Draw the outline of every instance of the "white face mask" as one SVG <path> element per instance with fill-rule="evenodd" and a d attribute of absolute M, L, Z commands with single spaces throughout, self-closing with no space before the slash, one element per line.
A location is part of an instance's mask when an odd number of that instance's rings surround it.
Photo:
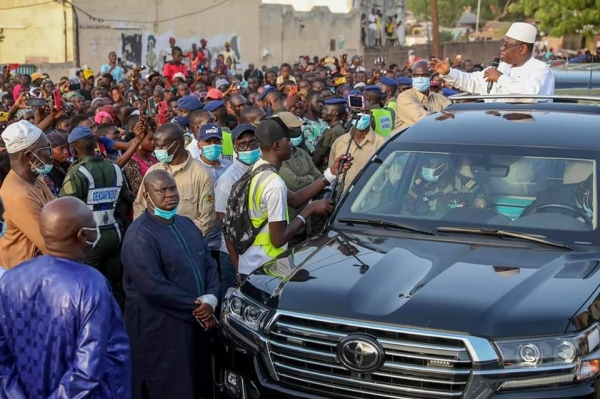
<path fill-rule="evenodd" d="M 86 240 L 86 243 L 90 245 L 91 245 L 91 249 L 94 249 L 97 245 L 101 237 L 100 229 L 97 225 L 95 228 L 82 228 L 82 230 L 95 231 L 96 233 L 96 239 L 92 242 Z"/>

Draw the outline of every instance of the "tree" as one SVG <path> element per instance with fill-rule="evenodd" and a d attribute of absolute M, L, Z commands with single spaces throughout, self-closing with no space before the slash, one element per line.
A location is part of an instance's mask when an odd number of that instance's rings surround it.
<path fill-rule="evenodd" d="M 453 27 L 467 7 L 470 7 L 472 12 L 476 14 L 477 6 L 477 0 L 438 0 L 440 25 L 448 27 Z M 496 21 L 515 18 L 517 15 L 510 12 L 510 7 L 516 0 L 481 0 L 480 21 L 492 20 Z M 430 5 L 429 0 L 407 0 L 406 6 L 408 10 L 412 11 L 418 19 L 427 20 L 430 13 L 429 9 Z"/>
<path fill-rule="evenodd" d="M 600 0 L 521 0 L 510 6 L 510 12 L 522 12 L 525 16 L 535 18 L 539 23 L 540 30 L 547 32 L 549 35 L 558 37 L 570 34 L 580 34 L 585 38 L 588 45 L 592 45 L 594 36 L 600 29 Z"/>

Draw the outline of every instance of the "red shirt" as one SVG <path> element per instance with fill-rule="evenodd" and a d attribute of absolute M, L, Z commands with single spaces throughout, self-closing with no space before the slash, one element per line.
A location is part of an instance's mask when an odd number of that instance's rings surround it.
<path fill-rule="evenodd" d="M 172 84 L 173 80 L 173 76 L 177 73 L 181 72 L 182 73 L 187 77 L 188 73 L 186 66 L 182 64 L 177 65 L 172 62 L 167 62 L 169 63 L 166 63 L 163 69 L 163 77 L 167 78 L 170 84 Z"/>

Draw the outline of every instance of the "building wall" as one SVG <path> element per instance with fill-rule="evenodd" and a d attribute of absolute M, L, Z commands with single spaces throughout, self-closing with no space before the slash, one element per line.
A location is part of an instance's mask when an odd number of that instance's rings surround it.
<path fill-rule="evenodd" d="M 296 60 L 300 55 L 319 56 L 361 53 L 360 38 L 360 13 L 355 10 L 345 14 L 333 13 L 326 7 L 316 7 L 308 12 L 300 12 L 288 5 L 262 4 L 260 8 L 260 59 L 252 61 L 260 65 L 275 65 Z"/>
<path fill-rule="evenodd" d="M 70 62 L 74 60 L 74 44 L 73 15 L 70 6 L 57 3 L 49 3 L 36 0 L 0 0 L 0 28 L 3 28 L 4 41 L 0 45 L 0 64 L 5 63 L 59 63 Z"/>
<path fill-rule="evenodd" d="M 86 1 L 74 0 L 76 5 L 99 21 L 94 21 L 79 11 L 79 36 L 81 64 L 86 64 L 95 71 L 107 62 L 107 56 L 110 51 L 116 51 L 118 56 L 130 64 L 151 66 L 154 59 L 159 57 L 169 49 L 169 37 L 176 38 L 176 44 L 185 51 L 190 50 L 193 42 L 199 46 L 200 38 L 206 39 L 214 57 L 221 51 L 225 42 L 229 41 L 242 60 L 255 59 L 259 53 L 259 10 L 260 0 L 179 0 L 175 3 L 168 0 L 148 0 L 128 1 L 120 0 Z"/>
<path fill-rule="evenodd" d="M 481 41 L 477 42 L 450 42 L 441 44 L 441 49 L 443 57 L 447 57 L 453 60 L 456 55 L 461 54 L 463 60 L 470 59 L 477 63 L 485 63 L 490 64 L 493 59 L 498 54 L 500 43 L 499 41 Z M 385 59 L 387 65 L 394 63 L 398 64 L 400 67 L 404 66 L 408 59 L 408 50 L 413 49 L 416 55 L 422 58 L 429 58 L 429 55 L 433 53 L 433 45 L 422 44 L 410 47 L 386 49 L 386 48 L 380 50 L 368 49 L 364 56 L 365 64 L 369 69 L 373 64 L 375 57 L 382 55 Z"/>

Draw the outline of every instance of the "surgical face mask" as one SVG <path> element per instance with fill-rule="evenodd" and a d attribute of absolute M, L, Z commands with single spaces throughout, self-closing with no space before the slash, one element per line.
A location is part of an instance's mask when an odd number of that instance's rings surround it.
<path fill-rule="evenodd" d="M 5 221 L 1 222 L 2 224 L 2 228 L 0 232 L 0 238 L 1 238 L 5 235 L 7 226 Z"/>
<path fill-rule="evenodd" d="M 38 174 L 39 176 L 43 176 L 48 175 L 53 168 L 53 165 L 44 163 L 33 151 L 31 153 L 38 159 L 40 163 L 44 165 L 43 169 L 36 166 L 36 165 L 31 162 L 30 163 L 34 172 Z"/>
<path fill-rule="evenodd" d="M 351 122 L 355 125 L 356 129 L 361 130 L 361 131 L 365 130 L 370 127 L 371 118 L 370 114 L 360 114 L 360 119 L 359 117 L 358 121 Z"/>
<path fill-rule="evenodd" d="M 153 211 L 154 215 L 161 218 L 166 220 L 170 220 L 176 215 L 178 210 L 178 206 L 176 206 L 173 210 L 169 211 L 158 208 L 148 196 L 148 200 L 153 207 Z"/>
<path fill-rule="evenodd" d="M 272 116 L 273 114 L 273 112 L 271 106 L 269 105 L 264 108 L 266 115 L 267 116 Z"/>
<path fill-rule="evenodd" d="M 186 127 L 186 129 L 189 125 L 189 117 L 187 116 L 178 116 L 175 118 L 177 123 L 182 127 Z"/>
<path fill-rule="evenodd" d="M 446 163 L 444 163 L 442 164 L 436 168 L 431 168 L 423 167 L 422 170 L 422 175 L 423 179 L 429 182 L 437 182 L 442 173 L 438 175 L 436 175 L 441 168 L 445 167 Z"/>
<path fill-rule="evenodd" d="M 214 161 L 216 160 L 221 156 L 223 147 L 219 144 L 214 144 L 212 145 L 206 145 L 202 147 L 202 154 L 206 159 L 210 161 Z"/>
<path fill-rule="evenodd" d="M 154 151 L 154 155 L 157 159 L 159 162 L 168 163 L 172 162 L 173 158 L 174 158 L 174 154 L 169 155 L 169 151 L 173 146 L 176 142 L 174 142 L 166 149 L 155 149 Z"/>
<path fill-rule="evenodd" d="M 298 147 L 302 142 L 302 136 L 298 136 L 300 137 L 290 138 L 290 141 L 293 146 L 294 147 Z"/>
<path fill-rule="evenodd" d="M 100 229 L 97 225 L 95 228 L 82 228 L 82 230 L 93 231 L 97 232 L 96 233 L 96 239 L 92 242 L 86 240 L 86 244 L 91 245 L 91 249 L 94 249 L 97 245 L 101 237 Z"/>
<path fill-rule="evenodd" d="M 260 157 L 261 155 L 260 150 L 259 148 L 249 151 L 238 152 L 238 160 L 243 163 L 247 165 L 251 165 L 255 163 Z"/>
<path fill-rule="evenodd" d="M 413 77 L 412 80 L 413 87 L 415 87 L 418 91 L 422 92 L 426 92 L 430 87 L 430 78 L 424 77 Z"/>

